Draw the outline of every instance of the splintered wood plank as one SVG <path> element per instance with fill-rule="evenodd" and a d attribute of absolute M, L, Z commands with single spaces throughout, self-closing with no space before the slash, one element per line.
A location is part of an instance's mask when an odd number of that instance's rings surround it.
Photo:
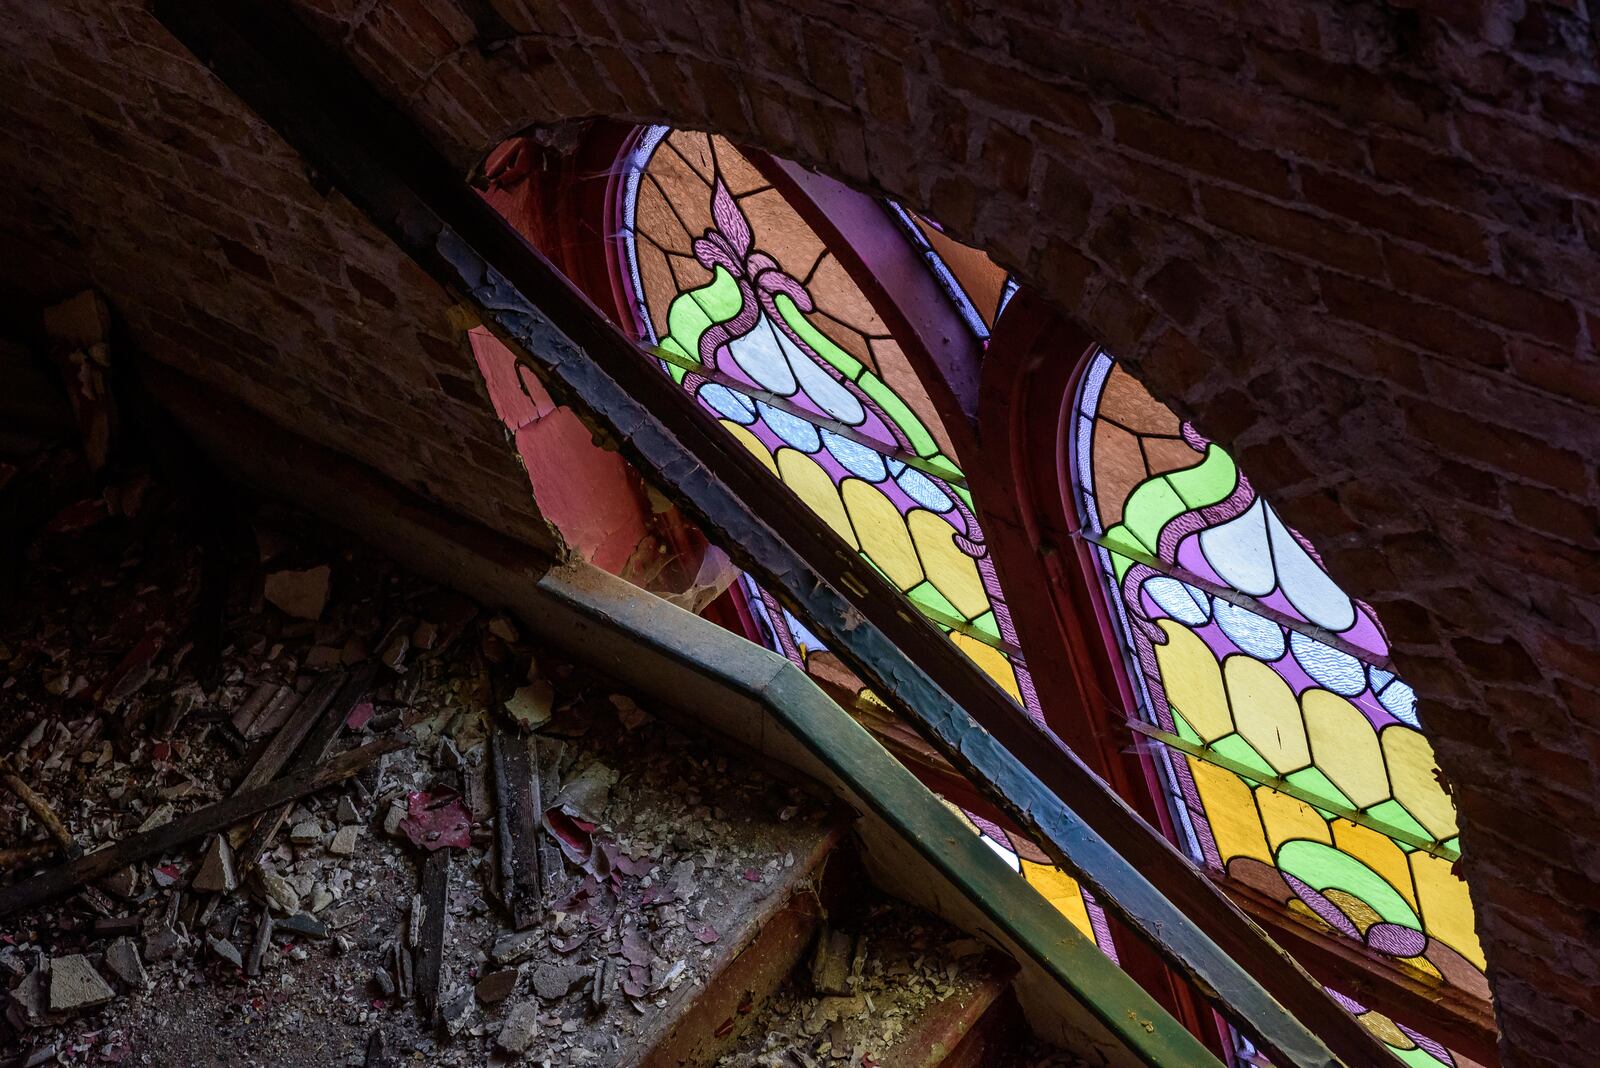
<path fill-rule="evenodd" d="M 337 692 L 321 711 L 320 717 L 310 717 L 310 726 L 304 741 L 296 752 L 290 768 L 291 775 L 302 772 L 325 758 L 342 730 L 351 710 L 366 694 L 375 672 L 375 666 L 369 662 L 358 667 L 338 685 Z M 260 817 L 237 857 L 239 879 L 244 880 L 255 869 L 263 852 L 270 847 L 272 840 L 292 809 L 292 803 L 286 803 Z"/>
<path fill-rule="evenodd" d="M 530 739 L 532 761 L 536 773 L 533 780 L 533 808 L 538 826 L 536 835 L 540 881 L 545 901 L 555 900 L 564 868 L 564 862 L 560 848 L 553 836 L 543 831 L 542 818 L 546 804 L 558 794 L 560 789 L 559 770 L 566 744 L 558 739 L 545 739 L 534 737 Z"/>
<path fill-rule="evenodd" d="M 501 897 L 517 930 L 526 929 L 538 921 L 543 912 L 538 845 L 539 826 L 538 787 L 528 741 L 497 718 L 492 720 L 490 733 L 496 806 L 497 862 Z"/>
<path fill-rule="evenodd" d="M 289 760 L 333 698 L 343 680 L 343 673 L 335 672 L 322 677 L 293 710 L 241 781 L 239 790 L 251 789 L 273 779 Z M 284 690 L 267 705 L 269 709 L 281 698 Z M 292 695 L 292 689 L 284 688 Z"/>
<path fill-rule="evenodd" d="M 414 990 L 419 1014 L 430 1023 L 436 1019 L 438 1011 L 444 941 L 448 915 L 447 897 L 451 851 L 448 847 L 426 853 L 422 863 L 419 881 L 419 897 L 423 911 L 417 933 L 414 969 Z M 411 922 L 416 925 L 418 918 L 412 916 Z"/>
<path fill-rule="evenodd" d="M 149 859 L 224 828 L 245 817 L 295 800 L 349 778 L 382 755 L 405 747 L 401 740 L 383 739 L 363 746 L 301 772 L 205 807 L 145 833 L 135 835 L 0 891 L 0 917 L 42 903 L 129 865 Z"/>

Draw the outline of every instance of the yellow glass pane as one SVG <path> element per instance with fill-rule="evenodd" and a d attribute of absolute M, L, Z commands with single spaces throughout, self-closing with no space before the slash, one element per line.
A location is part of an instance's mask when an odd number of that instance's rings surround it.
<path fill-rule="evenodd" d="M 1022 704 L 1022 697 L 1016 678 L 1015 671 L 1010 662 L 1000 651 L 989 645 L 959 632 L 950 635 L 952 641 L 960 651 L 976 663 L 978 667 L 993 679 L 1015 700 Z"/>
<path fill-rule="evenodd" d="M 750 431 L 740 424 L 727 420 L 718 420 L 721 426 L 761 461 L 776 478 L 779 474 L 778 468 L 766 446 Z"/>
<path fill-rule="evenodd" d="M 1381 733 L 1381 744 L 1388 763 L 1395 798 L 1437 839 L 1445 840 L 1457 834 L 1456 816 L 1453 804 L 1439 783 L 1437 765 L 1432 748 L 1420 732 L 1400 726 L 1391 726 Z"/>
<path fill-rule="evenodd" d="M 859 479 L 848 479 L 842 485 L 842 500 L 860 540 L 862 551 L 903 591 L 909 590 L 923 580 L 922 568 L 904 518 L 897 507 L 877 488 Z"/>
<path fill-rule="evenodd" d="M 954 529 L 942 518 L 921 508 L 908 513 L 906 521 L 927 575 L 937 589 L 968 619 L 975 619 L 990 609 L 990 602 L 974 559 L 961 551 L 954 543 Z"/>
<path fill-rule="evenodd" d="M 1326 820 L 1310 806 L 1296 799 L 1263 786 L 1255 790 L 1255 799 L 1260 806 L 1261 819 L 1265 826 L 1267 836 L 1275 853 L 1286 841 L 1297 839 L 1313 840 L 1332 845 L 1332 839 Z"/>
<path fill-rule="evenodd" d="M 804 454 L 790 448 L 780 448 L 777 453 L 777 469 L 784 483 L 792 490 L 852 548 L 860 548 L 842 501 L 831 477 L 824 469 Z"/>
<path fill-rule="evenodd" d="M 1167 643 L 1154 647 L 1162 681 L 1170 703 L 1207 744 L 1233 732 L 1234 728 L 1221 672 L 1214 655 L 1201 638 L 1181 624 L 1171 620 L 1163 619 L 1157 622 L 1168 638 Z"/>
<path fill-rule="evenodd" d="M 1225 662 L 1223 670 L 1234 721 L 1239 732 L 1280 774 L 1285 774 L 1310 764 L 1310 753 L 1300 714 L 1300 706 L 1288 684 L 1273 669 L 1259 661 L 1245 656 L 1232 656 Z"/>
<path fill-rule="evenodd" d="M 1408 859 L 1420 901 L 1420 912 L 1429 934 L 1453 949 L 1481 970 L 1487 965 L 1476 931 L 1474 915 L 1466 882 L 1452 873 L 1452 864 L 1447 860 L 1419 851 L 1409 854 Z"/>
<path fill-rule="evenodd" d="M 1069 875 L 1054 867 L 1021 860 L 1023 877 L 1077 928 L 1092 940 L 1096 938 L 1080 885 Z"/>
<path fill-rule="evenodd" d="M 1418 910 L 1418 904 L 1411 880 L 1411 874 L 1406 854 L 1390 838 L 1375 830 L 1343 820 L 1335 820 L 1333 824 L 1334 846 L 1366 864 L 1404 897 L 1413 910 Z"/>
<path fill-rule="evenodd" d="M 1233 774 L 1193 758 L 1186 759 L 1197 787 L 1202 804 L 1209 818 L 1213 835 L 1224 863 L 1238 856 L 1252 857 L 1270 866 L 1275 864 L 1273 850 L 1268 846 L 1249 786 Z"/>
<path fill-rule="evenodd" d="M 1311 689 L 1301 695 L 1305 725 L 1312 753 L 1318 766 L 1346 795 L 1359 810 L 1389 799 L 1390 792 L 1383 756 L 1376 733 L 1363 713 L 1343 697 L 1322 689 Z"/>

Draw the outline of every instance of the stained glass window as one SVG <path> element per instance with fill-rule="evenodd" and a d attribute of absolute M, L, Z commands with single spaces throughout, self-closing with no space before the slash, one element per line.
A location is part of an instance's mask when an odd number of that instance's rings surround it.
<path fill-rule="evenodd" d="M 636 151 L 628 182 L 632 198 L 624 234 L 641 326 L 666 370 L 730 433 L 1035 716 L 1037 705 L 966 482 L 947 435 L 901 349 L 870 302 L 818 235 L 738 150 L 722 139 L 690 132 L 652 130 Z"/>
<path fill-rule="evenodd" d="M 956 451 L 898 341 L 835 254 L 743 153 L 721 137 L 657 127 L 642 132 L 623 176 L 622 247 L 638 330 L 667 373 L 695 396 L 704 410 L 946 634 L 959 648 L 1042 723 L 1039 708 Z M 1112 952 L 1103 913 L 1070 877 L 1054 869 L 1040 850 L 971 813 L 962 813 L 971 827 L 1108 952 Z M 749 601 L 775 647 L 811 670 L 830 654 L 821 640 L 749 582 Z M 996 288 L 981 304 L 992 322 L 1004 293 Z"/>
<path fill-rule="evenodd" d="M 1286 908 L 1411 968 L 1488 997 L 1467 885 L 1452 870 L 1459 856 L 1456 814 L 1419 723 L 1414 692 L 1388 667 L 1388 643 L 1370 608 L 1346 595 L 1325 571 L 1314 549 L 1259 496 L 1229 455 L 1155 400 L 1108 355 L 1096 354 L 1080 388 L 1070 449 L 1083 525 L 1096 550 L 1141 705 L 1135 729 L 1153 738 L 1173 810 L 1196 860 Z"/>

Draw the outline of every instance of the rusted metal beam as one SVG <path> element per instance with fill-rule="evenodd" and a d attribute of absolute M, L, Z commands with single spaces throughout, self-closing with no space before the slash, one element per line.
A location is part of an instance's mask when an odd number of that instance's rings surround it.
<path fill-rule="evenodd" d="M 157 0 L 154 11 L 163 23 L 436 281 L 473 307 L 553 394 L 609 434 L 619 449 L 801 618 L 830 638 L 842 659 L 1064 865 L 1223 1008 L 1282 1065 L 1384 1064 L 1388 1056 L 1379 1042 L 1328 998 L 1318 985 L 1058 741 L 1032 724 L 1015 703 L 794 497 L 776 491 L 765 468 L 719 429 L 567 280 L 476 196 L 409 119 L 391 106 L 345 59 L 287 13 L 250 0 L 220 8 L 200 0 Z"/>

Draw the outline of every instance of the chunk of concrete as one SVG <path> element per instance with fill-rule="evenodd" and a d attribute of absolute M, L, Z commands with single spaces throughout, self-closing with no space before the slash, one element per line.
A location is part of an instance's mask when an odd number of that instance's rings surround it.
<path fill-rule="evenodd" d="M 115 940 L 107 950 L 105 959 L 107 967 L 124 983 L 130 987 L 139 990 L 149 990 L 150 980 L 144 968 L 137 948 L 131 938 L 124 936 Z"/>
<path fill-rule="evenodd" d="M 304 570 L 283 570 L 266 576 L 264 587 L 264 598 L 289 616 L 315 621 L 321 617 L 328 598 L 331 572 L 330 567 L 325 565 Z"/>
<path fill-rule="evenodd" d="M 488 974 L 479 980 L 475 987 L 476 997 L 486 1004 L 494 1004 L 506 999 L 514 991 L 518 978 L 518 972 L 514 969 L 503 969 Z"/>
<path fill-rule="evenodd" d="M 506 1053 L 519 1057 L 530 1049 L 538 1035 L 538 1004 L 535 1000 L 518 1003 L 510 1012 L 496 1039 L 496 1044 Z"/>
<path fill-rule="evenodd" d="M 52 959 L 50 973 L 50 1009 L 57 1012 L 72 1011 L 96 1007 L 111 1001 L 115 996 L 115 992 L 84 955 L 78 954 Z"/>
<path fill-rule="evenodd" d="M 233 850 L 229 845 L 225 834 L 218 834 L 213 836 L 192 883 L 193 889 L 209 892 L 232 892 L 238 888 L 238 879 Z"/>
<path fill-rule="evenodd" d="M 334 835 L 329 845 L 329 852 L 338 856 L 349 856 L 355 852 L 359 836 L 359 827 L 353 825 L 341 826 Z"/>

